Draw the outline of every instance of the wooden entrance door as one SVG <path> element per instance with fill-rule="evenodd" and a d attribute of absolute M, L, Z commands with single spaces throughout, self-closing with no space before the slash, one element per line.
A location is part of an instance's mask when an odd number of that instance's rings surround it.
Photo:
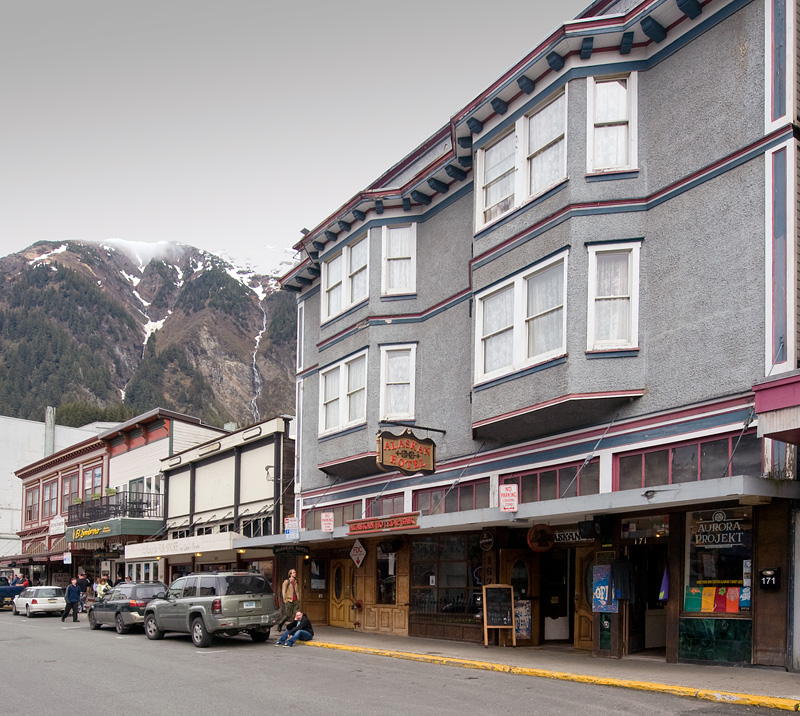
<path fill-rule="evenodd" d="M 329 621 L 331 626 L 354 628 L 355 614 L 353 609 L 355 586 L 355 566 L 351 559 L 331 560 L 331 579 Z"/>
<path fill-rule="evenodd" d="M 515 604 L 520 601 L 530 603 L 530 639 L 524 639 L 517 636 L 517 646 L 533 646 L 541 644 L 539 591 L 540 587 L 539 570 L 539 556 L 529 550 L 500 550 L 500 584 L 510 584 L 514 589 L 514 596 Z"/>
<path fill-rule="evenodd" d="M 574 628 L 574 648 L 584 650 L 592 650 L 594 639 L 594 615 L 592 611 L 592 587 L 593 581 L 592 568 L 594 564 L 594 547 L 575 547 L 575 549 Z"/>

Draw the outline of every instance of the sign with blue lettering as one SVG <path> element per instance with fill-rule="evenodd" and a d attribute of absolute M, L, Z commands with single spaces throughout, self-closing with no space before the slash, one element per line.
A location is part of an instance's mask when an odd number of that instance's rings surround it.
<path fill-rule="evenodd" d="M 611 565 L 598 565 L 593 567 L 593 578 L 592 611 L 598 613 L 618 613 L 619 609 L 619 601 L 615 599 L 611 593 Z"/>

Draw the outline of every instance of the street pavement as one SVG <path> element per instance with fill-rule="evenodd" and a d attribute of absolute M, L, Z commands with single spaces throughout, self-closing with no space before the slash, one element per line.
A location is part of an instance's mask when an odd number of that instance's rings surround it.
<path fill-rule="evenodd" d="M 710 701 L 794 711 L 800 711 L 800 675 L 778 668 L 772 668 L 670 664 L 660 659 L 632 656 L 621 659 L 595 658 L 590 653 L 557 647 L 485 647 L 480 644 L 366 633 L 332 627 L 315 627 L 314 641 L 299 644 L 305 647 L 335 649 L 424 662 L 593 684 L 651 691 Z"/>

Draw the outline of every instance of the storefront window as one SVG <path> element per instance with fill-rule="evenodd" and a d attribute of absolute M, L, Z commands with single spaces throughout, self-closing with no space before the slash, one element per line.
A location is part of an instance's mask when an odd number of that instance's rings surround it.
<path fill-rule="evenodd" d="M 396 604 L 396 553 L 392 552 L 384 553 L 382 549 L 378 549 L 377 554 L 377 580 L 376 603 L 381 604 Z"/>
<path fill-rule="evenodd" d="M 687 548 L 685 582 L 684 608 L 685 612 L 721 613 L 730 614 L 750 613 L 752 577 L 752 507 L 737 507 L 689 513 L 687 521 Z"/>
<path fill-rule="evenodd" d="M 412 541 L 411 556 L 411 601 L 410 610 L 412 618 L 420 620 L 471 623 L 481 622 L 482 555 L 478 541 L 478 535 L 458 535 L 454 536 L 433 536 L 416 538 Z"/>
<path fill-rule="evenodd" d="M 326 563 L 324 560 L 316 559 L 312 559 L 310 563 L 310 586 L 312 590 L 325 590 L 326 586 Z"/>

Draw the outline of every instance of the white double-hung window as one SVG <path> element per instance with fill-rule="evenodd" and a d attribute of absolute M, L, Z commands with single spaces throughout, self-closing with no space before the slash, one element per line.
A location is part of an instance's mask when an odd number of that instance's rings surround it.
<path fill-rule="evenodd" d="M 476 300 L 476 382 L 501 376 L 548 360 L 566 353 L 566 283 L 567 253 L 564 252 L 477 295 Z"/>
<path fill-rule="evenodd" d="M 382 295 L 398 295 L 416 293 L 416 224 L 396 226 L 382 226 Z"/>
<path fill-rule="evenodd" d="M 614 244 L 589 245 L 589 280 L 588 293 L 589 301 L 587 321 L 588 332 L 587 350 L 638 348 L 639 262 L 640 242 L 626 242 Z"/>
<path fill-rule="evenodd" d="M 587 148 L 587 172 L 621 171 L 636 169 L 638 164 L 637 145 L 637 73 L 631 73 L 627 75 L 601 78 L 589 77 L 587 81 L 587 103 L 588 125 Z"/>
<path fill-rule="evenodd" d="M 381 374 L 380 419 L 385 420 L 409 420 L 415 418 L 415 366 L 416 344 L 381 346 Z"/>
<path fill-rule="evenodd" d="M 342 252 L 322 263 L 322 321 L 327 320 L 345 311 L 368 296 L 368 237 L 364 236 L 343 248 Z"/>
<path fill-rule="evenodd" d="M 330 366 L 320 372 L 320 435 L 348 428 L 366 421 L 366 385 L 367 351 L 362 352 Z"/>
<path fill-rule="evenodd" d="M 478 197 L 478 226 L 484 225 L 544 193 L 566 178 L 566 120 L 567 98 L 565 90 L 516 121 L 512 130 L 477 153 L 477 169 L 482 189 Z"/>

